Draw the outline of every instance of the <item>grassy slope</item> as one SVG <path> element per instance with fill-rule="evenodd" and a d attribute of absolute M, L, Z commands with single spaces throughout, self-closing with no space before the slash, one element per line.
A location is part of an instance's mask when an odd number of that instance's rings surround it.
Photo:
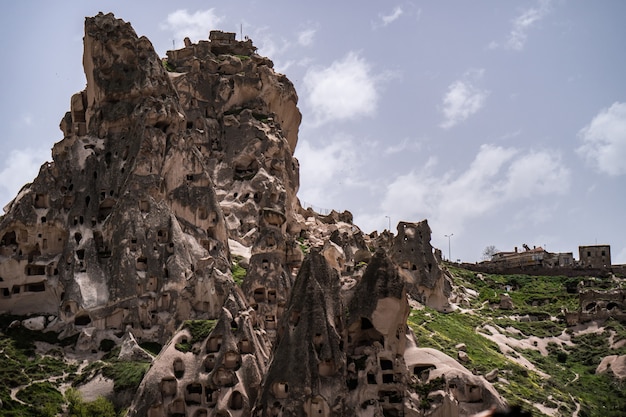
<path fill-rule="evenodd" d="M 475 314 L 456 312 L 449 314 L 443 314 L 427 309 L 412 312 L 408 322 L 417 336 L 420 346 L 437 348 L 455 357 L 457 352 L 454 345 L 465 342 L 471 362 L 465 366 L 479 373 L 484 374 L 496 368 L 500 370 L 500 379 L 494 386 L 513 404 L 524 404 L 527 409 L 530 403 L 538 403 L 556 411 L 556 415 L 571 416 L 580 404 L 579 416 L 626 416 L 626 393 L 624 384 L 606 374 L 596 375 L 595 370 L 604 355 L 626 355 L 626 347 L 610 350 L 608 340 L 611 331 L 615 333 L 614 340 L 626 339 L 626 329 L 624 324 L 611 320 L 604 324 L 604 332 L 581 334 L 567 328 L 562 313 L 564 307 L 574 311 L 578 305 L 578 297 L 573 290 L 579 280 L 565 277 L 535 277 L 520 275 L 496 275 L 482 274 L 482 280 L 475 273 L 451 267 L 455 284 L 478 291 L 478 296 L 472 299 L 469 307 Z M 526 358 L 539 370 L 552 376 L 544 379 L 539 373 L 526 369 L 503 355 L 497 345 L 482 335 L 484 325 L 499 326 L 507 336 L 522 340 L 532 336 L 544 338 L 564 334 L 570 335 L 573 346 L 560 346 L 554 343 L 548 344 L 548 353 L 545 357 L 535 349 L 517 349 L 514 354 Z M 513 310 L 502 310 L 488 306 L 498 302 L 507 285 L 514 287 L 509 293 L 515 306 Z M 517 317 L 526 315 L 537 317 L 542 320 L 526 322 L 518 321 Z M 542 415 L 538 409 L 533 409 L 534 415 Z"/>
<path fill-rule="evenodd" d="M 114 387 L 116 391 L 136 389 L 150 364 L 146 361 L 124 362 L 116 360 L 119 347 L 104 356 L 102 361 L 93 362 L 81 372 L 78 372 L 78 365 L 65 360 L 62 347 L 75 344 L 77 337 L 59 340 L 56 333 L 31 331 L 22 327 L 8 329 L 8 325 L 14 320 L 20 320 L 25 318 L 5 315 L 0 317 L 0 329 L 6 329 L 4 333 L 0 333 L 0 399 L 2 403 L 0 416 L 25 417 L 58 416 L 63 406 L 67 406 L 67 400 L 62 394 L 61 385 L 66 384 L 76 385 L 92 378 L 100 372 L 114 380 Z M 35 347 L 35 341 L 42 341 L 58 346 L 45 355 L 37 353 Z M 87 409 L 93 408 L 93 404 L 99 404 L 107 400 L 101 399 L 93 403 L 84 403 Z M 11 398 L 11 389 L 16 389 L 17 401 Z"/>

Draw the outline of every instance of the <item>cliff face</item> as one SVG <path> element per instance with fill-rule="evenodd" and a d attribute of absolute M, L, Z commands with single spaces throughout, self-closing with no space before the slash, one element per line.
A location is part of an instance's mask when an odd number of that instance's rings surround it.
<path fill-rule="evenodd" d="M 365 235 L 353 224 L 350 212 L 322 215 L 301 208 L 297 198 L 299 162 L 293 157 L 301 117 L 293 84 L 272 69 L 272 61 L 257 55 L 251 41 L 238 42 L 231 33 L 212 32 L 208 41 L 188 42 L 161 61 L 146 38 L 137 36 L 130 25 L 108 13 L 85 19 L 84 64 L 87 88 L 71 97 L 71 109 L 60 122 L 64 138 L 53 147 L 53 163 L 44 165 L 35 181 L 22 189 L 0 221 L 0 313 L 45 314 L 47 330 L 66 336 L 81 334 L 76 349 L 93 352 L 104 338 L 120 343 L 123 337 L 166 343 L 132 400 L 129 416 L 259 416 L 424 415 L 412 364 L 407 366 L 407 352 L 415 358 L 417 346 L 406 324 L 410 299 L 443 311 L 450 309 L 451 281 L 434 256 L 427 222 L 399 224 L 396 237 L 389 233 Z M 473 376 L 472 385 L 482 387 L 471 399 L 474 407 L 504 404 L 485 380 Z M 439 413 L 463 412 L 462 399 L 448 389 Z"/>

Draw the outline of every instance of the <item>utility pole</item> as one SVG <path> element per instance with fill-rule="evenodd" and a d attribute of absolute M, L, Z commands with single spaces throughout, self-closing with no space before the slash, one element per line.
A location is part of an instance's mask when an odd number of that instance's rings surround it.
<path fill-rule="evenodd" d="M 448 261 L 451 262 L 451 247 L 450 240 L 453 235 L 453 233 L 449 235 L 444 235 L 444 237 L 448 238 L 448 249 L 449 254 Z"/>

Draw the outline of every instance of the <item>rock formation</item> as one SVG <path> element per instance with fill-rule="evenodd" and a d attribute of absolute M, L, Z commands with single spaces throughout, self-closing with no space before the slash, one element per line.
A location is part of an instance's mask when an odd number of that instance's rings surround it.
<path fill-rule="evenodd" d="M 258 55 L 251 41 L 237 41 L 234 34 L 212 31 L 208 41 L 192 42 L 160 59 L 146 38 L 137 36 L 128 23 L 102 13 L 85 21 L 84 59 L 87 87 L 72 97 L 70 110 L 60 122 L 64 137 L 52 150 L 53 163 L 44 164 L 37 178 L 21 190 L 0 220 L 0 313 L 49 316 L 30 325 L 59 333 L 62 338 L 79 334 L 76 350 L 93 351 L 104 338 L 122 345 L 122 358 L 147 358 L 137 342 L 156 341 L 165 345 L 145 376 L 129 408 L 128 416 L 384 416 L 459 415 L 504 403 L 489 384 L 443 353 L 419 349 L 406 323 L 412 301 L 446 312 L 451 308 L 451 281 L 431 246 L 428 222 L 398 224 L 397 234 L 363 234 L 347 212 L 322 215 L 302 208 L 297 198 L 299 164 L 293 156 L 301 117 L 294 87 L 285 76 L 274 72 L 272 61 Z M 232 270 L 245 268 L 245 277 L 234 280 Z"/>

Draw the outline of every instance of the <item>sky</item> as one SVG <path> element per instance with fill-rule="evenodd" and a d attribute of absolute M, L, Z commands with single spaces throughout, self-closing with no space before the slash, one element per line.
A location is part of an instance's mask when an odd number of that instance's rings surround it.
<path fill-rule="evenodd" d="M 318 210 L 349 210 L 364 233 L 394 229 L 399 221 L 417 222 L 428 218 L 434 246 L 442 249 L 445 259 L 479 262 L 487 245 L 506 252 L 524 244 L 543 247 L 552 252 L 573 252 L 578 259 L 578 245 L 610 244 L 614 264 L 626 263 L 626 36 L 626 2 L 620 0 L 438 1 L 331 1 L 303 2 L 262 0 L 221 1 L 37 1 L 3 2 L 0 25 L 3 61 L 0 67 L 0 125 L 0 208 L 10 201 L 24 184 L 34 180 L 42 163 L 51 160 L 51 146 L 63 138 L 58 124 L 70 105 L 70 96 L 86 87 L 82 63 L 84 17 L 107 11 L 131 23 L 137 33 L 148 37 L 161 57 L 169 49 L 182 47 L 185 35 L 197 42 L 216 29 L 251 37 L 260 54 L 272 59 L 276 68 L 295 84 L 303 117 L 295 154 L 300 162 L 300 201 Z"/>

